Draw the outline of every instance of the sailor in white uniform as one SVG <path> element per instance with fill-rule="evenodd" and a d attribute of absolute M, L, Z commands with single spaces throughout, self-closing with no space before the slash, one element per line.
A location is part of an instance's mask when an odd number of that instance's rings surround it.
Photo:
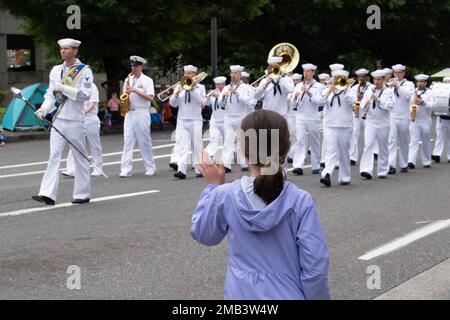
<path fill-rule="evenodd" d="M 188 165 L 194 165 L 196 177 L 200 178 L 202 176 L 196 165 L 200 163 L 201 155 L 203 148 L 203 143 L 202 132 L 203 124 L 202 109 L 206 102 L 206 91 L 204 85 L 198 83 L 191 89 L 186 91 L 180 83 L 175 89 L 174 93 L 170 98 L 169 102 L 172 107 L 178 108 L 175 146 L 172 159 L 178 159 L 176 164 L 171 160 L 170 166 L 177 171 L 174 175 L 175 178 L 182 180 L 186 179 Z M 186 65 L 184 68 L 184 77 L 192 78 L 197 75 L 198 68 L 192 65 Z"/>
<path fill-rule="evenodd" d="M 350 152 L 351 165 L 355 166 L 359 159 L 359 144 L 360 136 L 361 132 L 364 127 L 364 121 L 361 117 L 361 108 L 358 115 L 359 116 L 353 115 L 353 129 L 351 145 Z M 358 82 L 352 87 L 353 93 L 355 97 L 355 102 L 357 101 L 360 103 L 366 91 L 371 89 L 373 86 L 369 81 L 369 70 L 363 68 L 356 71 L 355 74 L 357 76 Z"/>
<path fill-rule="evenodd" d="M 350 160 L 350 156 L 349 152 L 352 133 L 353 121 L 353 105 L 356 100 L 353 90 L 348 87 L 344 90 L 339 90 L 332 84 L 327 90 L 324 96 L 324 104 L 326 112 L 324 117 L 325 139 L 327 142 L 327 151 L 325 167 L 321 174 L 322 177 L 320 182 L 329 188 L 331 185 L 331 176 L 335 168 L 339 165 L 339 176 L 338 180 L 340 185 L 346 185 L 350 184 L 351 177 Z M 337 70 L 332 72 L 333 77 L 344 77 L 348 78 L 349 72 L 344 70 Z"/>
<path fill-rule="evenodd" d="M 92 91 L 90 99 L 85 101 L 85 112 L 86 114 L 85 118 L 86 136 L 93 162 L 98 169 L 103 170 L 103 159 L 101 142 L 100 137 L 100 130 L 101 124 L 98 115 L 99 92 L 96 85 L 92 83 Z M 67 168 L 62 174 L 66 176 L 73 177 L 74 175 L 74 154 L 70 148 L 67 159 Z M 98 177 L 103 174 L 95 168 L 90 176 Z"/>
<path fill-rule="evenodd" d="M 219 163 L 219 159 L 217 159 L 217 155 L 219 148 L 219 143 L 220 139 L 224 139 L 225 134 L 224 127 L 225 107 L 219 105 L 219 98 L 220 94 L 223 90 L 226 84 L 226 77 L 220 76 L 213 79 L 215 84 L 215 88 L 209 96 L 206 101 L 205 105 L 212 107 L 212 113 L 211 118 L 209 124 L 209 128 L 210 142 L 206 148 L 210 156 L 214 158 L 216 163 Z"/>
<path fill-rule="evenodd" d="M 382 179 L 386 178 L 389 170 L 388 152 L 390 124 L 389 122 L 391 109 L 393 110 L 395 102 L 393 90 L 384 86 L 384 78 L 385 74 L 384 70 L 377 70 L 371 73 L 373 79 L 374 87 L 365 92 L 363 99 L 361 101 L 361 110 L 363 115 L 366 115 L 364 138 L 365 145 L 360 164 L 360 172 L 361 176 L 369 180 L 373 178 L 374 156 L 374 149 L 378 143 L 379 150 L 377 165 L 377 171 L 378 177 Z"/>
<path fill-rule="evenodd" d="M 35 112 L 36 117 L 42 119 L 48 114 L 56 110 L 53 120 L 53 125 L 81 152 L 86 155 L 85 145 L 86 131 L 84 124 L 85 118 L 84 103 L 90 98 L 93 84 L 93 74 L 89 66 L 82 64 L 76 57 L 81 42 L 73 39 L 62 39 L 58 41 L 60 48 L 60 53 L 64 63 L 56 66 L 51 70 L 49 80 L 49 87 L 45 95 L 45 99 L 40 109 Z M 47 168 L 40 187 L 39 195 L 33 196 L 34 200 L 50 205 L 54 205 L 57 197 L 61 157 L 67 142 L 59 133 L 52 129 L 50 136 L 50 155 Z M 74 178 L 73 204 L 80 204 L 89 202 L 91 192 L 90 185 L 89 162 L 71 146 L 74 156 Z"/>
<path fill-rule="evenodd" d="M 290 150 L 287 156 L 287 162 L 289 163 L 293 163 L 294 152 L 295 146 L 295 135 L 296 137 L 295 129 L 296 115 L 296 111 L 291 105 L 293 96 L 291 92 L 287 97 L 288 111 L 287 120 L 291 137 L 291 145 Z M 291 76 L 291 78 L 294 84 L 294 87 L 298 84 L 302 82 L 302 80 L 303 76 L 301 74 L 295 73 Z"/>
<path fill-rule="evenodd" d="M 436 140 L 433 152 L 432 158 L 436 163 L 440 163 L 442 155 L 444 151 L 445 140 L 447 137 L 447 160 L 450 164 L 450 116 L 442 114 L 437 116 L 436 121 Z M 450 77 L 443 77 L 443 83 L 450 83 Z"/>
<path fill-rule="evenodd" d="M 124 144 L 121 165 L 120 177 L 125 178 L 132 176 L 133 158 L 133 150 L 137 141 L 144 163 L 146 171 L 145 175 L 152 176 L 156 173 L 156 166 L 153 154 L 151 134 L 151 128 L 150 107 L 155 95 L 154 88 L 154 83 L 152 79 L 143 73 L 144 66 L 147 62 L 144 58 L 137 56 L 131 56 L 130 59 L 132 73 L 125 79 L 123 87 L 123 92 L 129 93 L 130 109 L 126 114 L 124 122 Z"/>
<path fill-rule="evenodd" d="M 225 137 L 223 155 L 223 159 L 226 173 L 230 173 L 232 170 L 232 165 L 234 161 L 234 155 L 236 154 L 237 161 L 241 167 L 241 171 L 248 171 L 248 165 L 246 161 L 240 145 L 236 139 L 239 132 L 242 120 L 246 115 L 253 111 L 251 104 L 254 98 L 254 91 L 251 86 L 246 84 L 241 81 L 241 72 L 243 71 L 243 67 L 239 65 L 233 65 L 229 67 L 231 72 L 230 76 L 231 78 L 230 84 L 226 86 L 219 96 L 219 106 L 225 108 L 224 126 L 225 130 Z"/>
<path fill-rule="evenodd" d="M 424 74 L 417 74 L 415 77 L 417 87 L 410 103 L 411 107 L 411 117 L 416 117 L 411 119 L 410 128 L 410 140 L 408 160 L 408 169 L 415 169 L 420 144 L 422 144 L 422 163 L 426 169 L 431 167 L 431 154 L 430 133 L 432 125 L 432 109 L 436 103 L 435 97 L 432 91 L 427 86 L 429 76 Z M 413 105 L 418 106 L 414 116 Z"/>
<path fill-rule="evenodd" d="M 405 79 L 405 66 L 400 64 L 392 66 L 395 78 L 391 80 L 388 84 L 394 91 L 395 100 L 395 106 L 391 113 L 389 141 L 389 174 L 395 174 L 397 166 L 397 157 L 402 173 L 406 173 L 408 170 L 407 164 L 408 158 L 409 135 L 410 117 L 410 101 L 414 93 L 415 88 L 413 83 Z"/>

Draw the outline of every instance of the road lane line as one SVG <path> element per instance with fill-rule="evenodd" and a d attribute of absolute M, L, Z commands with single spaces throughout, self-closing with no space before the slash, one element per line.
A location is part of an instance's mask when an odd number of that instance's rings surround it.
<path fill-rule="evenodd" d="M 0 170 L 19 168 L 41 165 L 45 165 L 49 162 L 47 161 L 43 161 L 39 162 L 27 163 L 12 165 L 0 166 Z M 157 150 L 175 146 L 175 143 L 171 143 L 169 144 L 160 145 L 152 147 L 152 150 Z M 124 152 L 120 151 L 118 152 L 107 153 L 103 154 L 103 157 L 113 156 L 120 155 Z M 140 149 L 135 149 L 134 148 L 133 153 L 140 152 Z M 203 142 L 207 142 L 211 139 L 203 139 Z M 66 157 L 65 159 L 61 159 L 61 162 L 65 162 L 67 161 Z M 89 156 L 90 160 L 93 156 Z"/>
<path fill-rule="evenodd" d="M 23 209 L 1 213 L 0 212 L 0 217 L 15 216 L 32 213 L 38 212 L 47 211 L 75 206 L 78 206 L 75 204 L 70 203 L 72 202 L 66 202 L 68 203 L 63 203 L 52 206 L 46 206 Z M 146 191 L 124 194 L 109 196 L 102 197 L 89 200 L 91 203 L 95 203 L 114 200 L 139 196 L 156 193 L 160 193 L 160 190 L 150 190 Z"/>
<path fill-rule="evenodd" d="M 362 256 L 357 259 L 364 260 L 370 260 L 376 257 L 392 252 L 408 245 L 418 240 L 449 227 L 450 227 L 450 219 L 445 220 L 440 220 L 427 225 L 403 236 L 392 241 L 375 249 L 370 251 Z"/>

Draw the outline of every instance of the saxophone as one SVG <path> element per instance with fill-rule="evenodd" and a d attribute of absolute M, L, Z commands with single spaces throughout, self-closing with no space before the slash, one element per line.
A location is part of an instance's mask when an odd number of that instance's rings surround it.
<path fill-rule="evenodd" d="M 120 97 L 120 107 L 119 105 L 120 115 L 123 117 L 125 117 L 126 113 L 129 111 L 130 107 L 130 103 L 129 94 L 126 92 L 124 92 Z M 128 86 L 130 83 L 130 81 L 132 74 L 131 72 L 128 76 Z"/>

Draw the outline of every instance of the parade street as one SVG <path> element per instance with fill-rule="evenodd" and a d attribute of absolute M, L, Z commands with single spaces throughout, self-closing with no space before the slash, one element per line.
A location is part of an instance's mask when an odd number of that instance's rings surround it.
<path fill-rule="evenodd" d="M 49 152 L 49 142 L 45 140 L 11 143 L 0 151 L 0 299 L 222 299 L 227 257 L 226 240 L 216 247 L 205 247 L 195 242 L 190 235 L 191 217 L 205 184 L 203 179 L 195 178 L 194 170 L 188 170 L 187 180 L 176 180 L 168 165 L 173 143 L 170 138 L 172 129 L 152 132 L 157 171 L 154 177 L 146 177 L 140 153 L 136 151 L 132 178 L 119 178 L 121 150 L 123 145 L 122 134 L 102 136 L 104 171 L 111 178 L 93 177 L 91 204 L 71 205 L 73 180 L 61 176 L 56 206 L 46 206 L 32 200 L 31 196 L 38 193 Z M 450 188 L 450 165 L 445 158 L 427 170 L 420 163 L 406 174 L 399 173 L 384 180 L 376 178 L 367 182 L 359 176 L 359 167 L 352 166 L 352 180 L 350 186 L 341 186 L 333 179 L 331 189 L 319 184 L 319 175 L 312 175 L 310 167 L 305 168 L 305 176 L 295 176 L 288 171 L 288 179 L 311 194 L 315 200 L 330 250 L 330 286 L 332 299 L 423 298 L 421 290 L 416 297 L 411 287 L 416 279 L 427 278 L 426 298 L 450 299 L 448 276 L 450 252 L 450 201 L 448 195 Z M 80 269 L 81 288 L 70 290 L 67 285 L 71 272 L 70 265 Z M 234 166 L 234 172 L 225 176 L 229 182 L 242 176 L 238 166 Z M 402 285 L 407 285 L 409 289 L 402 290 Z M 63 160 L 61 169 L 66 168 Z"/>

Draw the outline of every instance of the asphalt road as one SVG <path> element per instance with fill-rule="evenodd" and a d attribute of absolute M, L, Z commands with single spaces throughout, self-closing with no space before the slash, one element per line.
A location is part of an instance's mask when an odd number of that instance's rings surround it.
<path fill-rule="evenodd" d="M 9 144 L 0 151 L 0 299 L 196 299 L 222 299 L 227 256 L 225 242 L 216 247 L 204 247 L 191 239 L 189 233 L 191 216 L 205 183 L 190 172 L 186 181 L 176 181 L 168 164 L 171 131 L 153 132 L 153 140 L 157 162 L 158 171 L 155 177 L 145 177 L 142 161 L 136 161 L 133 178 L 125 179 L 118 178 L 120 154 L 105 156 L 105 171 L 112 179 L 96 178 L 92 180 L 92 199 L 110 196 L 123 196 L 84 205 L 54 208 L 45 207 L 44 211 L 30 212 L 29 208 L 43 208 L 30 197 L 38 192 L 45 164 L 35 164 L 19 167 L 9 167 L 27 163 L 46 162 L 48 155 L 48 141 L 34 141 Z M 366 261 L 358 258 L 366 253 L 397 238 L 440 220 L 450 219 L 450 165 L 446 161 L 429 169 L 419 168 L 406 174 L 398 174 L 385 180 L 364 181 L 359 176 L 358 167 L 353 167 L 352 183 L 348 186 L 337 186 L 335 173 L 332 189 L 323 187 L 307 168 L 305 176 L 298 177 L 288 174 L 290 180 L 313 195 L 326 234 L 331 256 L 329 280 L 333 299 L 372 299 L 450 258 L 450 228 L 443 228 L 395 250 Z M 104 153 L 119 153 L 123 147 L 121 135 L 103 136 Z M 61 177 L 58 204 L 65 203 L 72 199 L 73 180 Z M 75 265 L 81 269 L 81 289 L 69 290 L 67 284 L 69 276 L 68 267 Z M 381 278 L 380 289 L 368 288 L 368 266 L 379 266 Z M 241 174 L 237 170 L 227 177 L 227 182 L 239 178 Z M 124 196 L 143 191 L 154 191 L 143 195 Z M 140 154 L 135 152 L 135 158 L 140 158 Z"/>

